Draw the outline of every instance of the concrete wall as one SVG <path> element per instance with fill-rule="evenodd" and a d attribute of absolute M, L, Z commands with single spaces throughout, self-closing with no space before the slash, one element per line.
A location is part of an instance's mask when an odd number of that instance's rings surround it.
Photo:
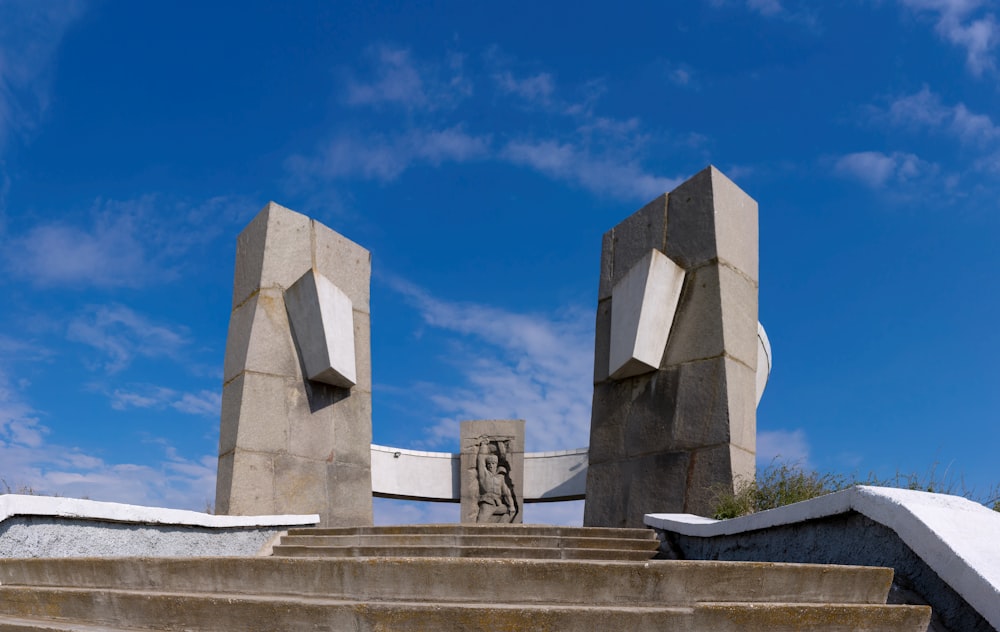
<path fill-rule="evenodd" d="M 15 557 L 110 557 L 133 556 L 153 557 L 178 556 L 240 556 L 257 555 L 279 533 L 293 527 L 313 526 L 319 522 L 319 515 L 298 515 L 241 517 L 219 516 L 190 511 L 166 509 L 77 499 L 18 495 L 0 495 L 0 558 Z"/>
<path fill-rule="evenodd" d="M 916 491 L 861 486 L 842 492 L 732 520 L 718 521 L 685 514 L 649 514 L 644 521 L 660 533 L 665 558 L 867 565 L 892 567 L 896 572 L 890 600 L 896 603 L 930 604 L 934 611 L 931 632 L 988 632 L 1000 626 L 1000 514 L 964 498 Z"/>

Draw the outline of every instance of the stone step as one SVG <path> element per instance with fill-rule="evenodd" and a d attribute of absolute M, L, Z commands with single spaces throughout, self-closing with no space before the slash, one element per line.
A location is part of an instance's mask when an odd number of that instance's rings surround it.
<path fill-rule="evenodd" d="M 656 539 L 644 539 L 593 537 L 562 537 L 549 535 L 436 534 L 356 534 L 352 535 L 290 535 L 281 537 L 280 546 L 334 547 L 338 546 L 369 547 L 457 546 L 484 546 L 513 548 L 517 547 L 536 548 L 600 549 L 634 550 L 651 552 L 649 558 L 658 551 L 659 543 Z"/>
<path fill-rule="evenodd" d="M 364 526 L 332 528 L 295 528 L 288 531 L 289 536 L 321 535 L 326 536 L 361 535 L 493 535 L 516 535 L 527 536 L 536 535 L 558 537 L 596 538 L 615 538 L 649 540 L 656 540 L 655 532 L 651 529 L 592 527 L 576 527 L 524 524 L 510 525 L 450 524 Z"/>
<path fill-rule="evenodd" d="M 0 559 L 0 589 L 19 587 L 113 589 L 144 591 L 274 595 L 384 601 L 476 602 L 570 604 L 582 602 L 592 605 L 688 606 L 701 602 L 785 602 L 861 604 L 885 604 L 893 572 L 884 568 L 743 562 L 652 560 L 639 562 L 550 560 L 496 560 L 473 558 L 258 558 L 128 558 Z"/>
<path fill-rule="evenodd" d="M 38 618 L 28 618 L 0 616 L 0 632 L 106 632 L 110 631 L 117 632 L 146 632 L 137 628 L 127 628 L 116 626 L 84 624 L 64 621 L 47 620 Z"/>
<path fill-rule="evenodd" d="M 775 632 L 815 630 L 853 632 L 864 631 L 925 632 L 931 611 L 925 606 L 892 606 L 861 604 L 708 603 L 687 607 L 660 607 L 547 604 L 396 602 L 365 601 L 307 597 L 244 595 L 217 593 L 157 593 L 107 589 L 0 587 L 0 630 L 32 628 L 7 626 L 2 617 L 33 619 L 42 627 L 52 620 L 95 626 L 110 630 L 135 629 L 146 630 L 271 632 L 275 630 L 435 630 L 442 631 L 509 630 L 573 630 L 578 631 L 620 629 L 641 632 L 666 629 L 721 632 L 759 630 Z"/>
<path fill-rule="evenodd" d="M 438 557 L 555 560 L 616 560 L 637 561 L 650 559 L 655 555 L 655 551 L 607 549 L 545 548 L 523 547 L 510 548 L 502 546 L 413 546 L 409 547 L 391 546 L 337 546 L 333 547 L 311 546 L 295 546 L 275 545 L 273 549 L 273 556 L 306 557 Z"/>

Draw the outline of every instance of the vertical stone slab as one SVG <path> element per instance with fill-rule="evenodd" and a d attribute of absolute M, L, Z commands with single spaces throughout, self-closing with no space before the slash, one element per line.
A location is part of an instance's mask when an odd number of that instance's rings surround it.
<path fill-rule="evenodd" d="M 588 526 L 641 527 L 643 514 L 657 512 L 711 513 L 715 489 L 732 487 L 736 479 L 754 476 L 757 353 L 758 349 L 758 231 L 756 202 L 711 165 L 669 193 L 657 198 L 604 234 L 595 337 L 594 390 L 584 524 Z M 651 249 L 660 252 L 684 270 L 683 286 L 662 359 L 652 372 L 613 379 L 610 349 L 615 306 L 613 289 Z"/>
<path fill-rule="evenodd" d="M 217 513 L 236 515 L 292 513 L 319 513 L 323 526 L 371 525 L 372 521 L 370 458 L 371 431 L 370 252 L 315 221 L 272 202 L 267 205 L 238 236 L 233 301 L 226 351 L 216 501 Z M 355 372 L 347 380 L 320 376 L 329 383 L 309 379 L 304 367 L 302 346 L 315 344 L 316 334 L 295 330 L 289 319 L 286 291 L 309 273 L 346 296 L 335 304 L 337 326 L 319 339 L 328 345 L 346 340 L 353 345 Z M 323 308 L 316 317 L 326 327 L 329 311 Z"/>
<path fill-rule="evenodd" d="M 524 459 L 524 420 L 477 420 L 460 422 L 461 450 L 460 457 L 461 479 L 461 523 L 508 524 L 521 524 L 523 519 Z"/>

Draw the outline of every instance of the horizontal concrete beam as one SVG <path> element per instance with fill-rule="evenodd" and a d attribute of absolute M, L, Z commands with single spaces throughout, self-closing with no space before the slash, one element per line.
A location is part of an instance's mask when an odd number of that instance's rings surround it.
<path fill-rule="evenodd" d="M 459 453 L 417 451 L 372 444 L 371 448 L 372 490 L 376 497 L 394 498 L 444 502 L 460 502 L 460 476 Z M 522 494 L 525 503 L 583 499 L 585 494 L 588 448 L 580 448 L 566 451 L 525 453 L 524 457 L 525 487 Z"/>
<path fill-rule="evenodd" d="M 805 528 L 826 517 L 855 512 L 890 529 L 933 571 L 994 627 L 1000 629 L 1000 547 L 997 536 L 1000 532 L 1000 513 L 962 497 L 909 490 L 864 486 L 857 486 L 850 489 L 752 515 L 721 521 L 685 514 L 647 514 L 644 521 L 646 525 L 665 532 L 700 538 L 708 538 L 747 534 L 786 525 L 801 525 Z"/>

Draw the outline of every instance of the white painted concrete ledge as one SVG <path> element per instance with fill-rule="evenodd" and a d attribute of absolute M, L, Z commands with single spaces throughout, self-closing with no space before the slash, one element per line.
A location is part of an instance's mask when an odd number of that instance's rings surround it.
<path fill-rule="evenodd" d="M 643 521 L 650 527 L 693 537 L 708 537 L 737 534 L 782 525 L 789 525 L 849 512 L 857 512 L 893 530 L 903 542 L 992 625 L 1000 629 L 1000 514 L 972 501 L 956 496 L 890 488 L 858 486 L 853 488 L 807 501 L 743 517 L 721 521 L 685 514 L 647 514 Z"/>
<path fill-rule="evenodd" d="M 179 526 L 193 526 L 213 528 L 242 528 L 313 525 L 319 522 L 319 514 L 305 515 L 228 516 L 206 514 L 193 511 L 161 508 L 79 499 L 54 497 L 7 494 L 0 496 L 0 523 L 14 516 L 40 516 L 154 525 Z"/>

